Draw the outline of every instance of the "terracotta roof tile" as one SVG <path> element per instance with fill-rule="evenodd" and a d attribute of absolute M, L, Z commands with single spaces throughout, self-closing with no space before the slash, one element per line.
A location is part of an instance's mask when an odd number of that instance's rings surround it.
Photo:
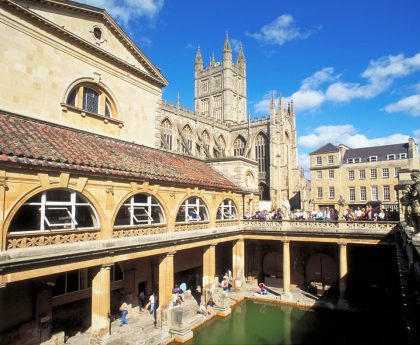
<path fill-rule="evenodd" d="M 196 159 L 115 139 L 52 124 L 11 114 L 0 114 L 0 161 L 5 161 L 35 166 L 42 166 L 119 176 L 123 176 L 169 184 L 176 184 L 191 187 L 199 187 L 208 189 L 240 191 L 239 187 L 204 162 Z"/>

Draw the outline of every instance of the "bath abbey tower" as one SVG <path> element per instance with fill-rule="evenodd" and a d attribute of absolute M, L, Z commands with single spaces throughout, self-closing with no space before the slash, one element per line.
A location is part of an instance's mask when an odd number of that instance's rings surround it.
<path fill-rule="evenodd" d="M 157 118 L 157 127 L 160 133 L 157 137 L 157 145 L 164 149 L 175 151 L 206 160 L 211 165 L 246 190 L 252 198 L 248 200 L 250 209 L 258 208 L 258 201 L 271 201 L 271 207 L 279 207 L 284 199 L 289 199 L 292 208 L 303 208 L 300 187 L 301 174 L 298 169 L 297 158 L 296 117 L 292 101 L 284 104 L 280 95 L 276 103 L 272 93 L 269 114 L 261 118 L 251 120 L 251 113 L 247 113 L 246 62 L 244 51 L 241 45 L 235 62 L 228 36 L 226 36 L 222 52 L 222 62 L 218 62 L 212 54 L 209 66 L 204 66 L 200 48 L 197 49 L 194 65 L 194 111 L 181 107 L 179 98 L 177 104 L 169 104 L 163 100 L 160 114 Z"/>

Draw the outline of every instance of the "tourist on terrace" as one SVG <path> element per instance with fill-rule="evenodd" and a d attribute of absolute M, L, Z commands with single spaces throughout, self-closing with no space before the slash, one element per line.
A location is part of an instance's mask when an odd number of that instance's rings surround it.
<path fill-rule="evenodd" d="M 273 216 L 273 220 L 276 220 L 281 221 L 283 217 L 281 212 L 280 208 L 276 208 L 278 209 L 274 212 Z"/>
<path fill-rule="evenodd" d="M 127 319 L 128 307 L 126 302 L 123 302 L 119 309 L 121 313 L 121 317 L 120 326 L 121 327 L 127 324 Z"/>

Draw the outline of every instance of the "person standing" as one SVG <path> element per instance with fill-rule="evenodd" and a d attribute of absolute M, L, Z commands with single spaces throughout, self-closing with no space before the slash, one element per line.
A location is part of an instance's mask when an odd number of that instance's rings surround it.
<path fill-rule="evenodd" d="M 120 327 L 126 324 L 127 324 L 127 318 L 128 308 L 127 303 L 123 302 L 119 309 L 121 313 L 121 318 Z"/>
<path fill-rule="evenodd" d="M 139 305 L 140 311 L 143 311 L 144 309 L 145 295 L 144 291 L 141 291 L 139 295 Z"/>

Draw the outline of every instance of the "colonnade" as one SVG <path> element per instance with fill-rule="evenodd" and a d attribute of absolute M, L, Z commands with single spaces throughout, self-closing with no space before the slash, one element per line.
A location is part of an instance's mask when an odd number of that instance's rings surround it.
<path fill-rule="evenodd" d="M 92 335 L 102 337 L 109 333 L 110 293 L 110 265 L 104 265 L 98 268 L 97 272 L 92 281 Z M 174 251 L 163 254 L 159 256 L 159 291 L 158 293 L 160 309 L 165 310 L 171 305 L 172 299 L 172 290 L 174 286 L 174 258 L 177 253 Z M 202 261 L 203 267 L 202 284 L 203 288 L 208 288 L 215 282 L 216 276 L 216 250 L 217 242 L 203 247 Z M 233 242 L 232 251 L 232 270 L 235 280 L 244 283 L 245 277 L 245 243 L 243 239 L 239 239 Z M 344 242 L 339 242 L 339 283 L 340 295 L 339 306 L 346 302 L 345 301 L 347 282 L 347 244 Z M 283 259 L 283 295 L 286 296 L 290 293 L 290 239 L 282 239 Z"/>

